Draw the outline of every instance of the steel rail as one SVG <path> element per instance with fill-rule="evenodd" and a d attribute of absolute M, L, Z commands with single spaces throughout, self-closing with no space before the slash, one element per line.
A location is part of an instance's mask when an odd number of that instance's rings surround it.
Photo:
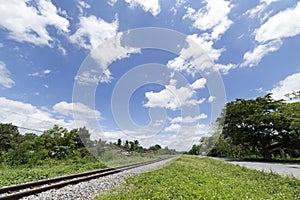
<path fill-rule="evenodd" d="M 20 184 L 10 186 L 0 187 L 0 200 L 9 200 L 20 199 L 20 198 L 35 194 L 52 189 L 60 188 L 71 184 L 75 184 L 93 179 L 113 174 L 130 169 L 150 164 L 161 161 L 166 159 L 159 159 L 150 161 L 137 163 L 124 166 L 116 167 L 112 168 L 108 168 L 81 173 L 58 177 L 54 178 L 46 179 Z"/>

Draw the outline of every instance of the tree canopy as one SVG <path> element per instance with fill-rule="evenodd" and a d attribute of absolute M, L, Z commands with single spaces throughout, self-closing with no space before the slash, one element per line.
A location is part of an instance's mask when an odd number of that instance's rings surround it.
<path fill-rule="evenodd" d="M 282 100 L 274 100 L 270 93 L 265 96 L 247 100 L 243 99 L 237 99 L 227 103 L 220 117 L 217 121 L 222 123 L 222 133 L 214 148 L 211 150 L 210 155 L 217 156 L 236 157 L 236 158 L 256 156 L 269 160 L 276 155 L 286 159 L 286 156 L 295 157 L 300 157 L 300 102 L 286 102 Z M 293 93 L 291 99 L 295 100 L 299 92 L 297 93 Z"/>

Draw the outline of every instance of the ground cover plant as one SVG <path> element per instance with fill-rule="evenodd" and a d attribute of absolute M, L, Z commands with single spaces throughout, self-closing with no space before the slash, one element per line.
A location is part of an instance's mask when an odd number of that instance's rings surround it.
<path fill-rule="evenodd" d="M 78 160 L 74 159 L 62 160 L 58 160 L 50 159 L 43 161 L 43 164 L 38 165 L 34 166 L 22 165 L 24 166 L 13 167 L 5 165 L 1 165 L 0 176 L 0 187 L 5 186 L 22 183 L 32 181 L 60 176 L 72 174 L 104 168 L 107 166 L 92 157 L 90 158 L 80 159 Z"/>
<path fill-rule="evenodd" d="M 266 173 L 259 171 L 247 169 L 247 168 L 229 164 L 223 161 L 214 160 L 209 158 L 204 158 L 184 155 L 162 169 L 131 177 L 127 179 L 126 185 L 121 186 L 116 189 L 112 189 L 109 193 L 101 195 L 95 199 L 158 199 L 195 199 L 199 200 L 204 199 L 267 199 L 289 199 L 294 200 L 300 199 L 300 180 L 290 177 L 283 177 L 274 173 Z"/>

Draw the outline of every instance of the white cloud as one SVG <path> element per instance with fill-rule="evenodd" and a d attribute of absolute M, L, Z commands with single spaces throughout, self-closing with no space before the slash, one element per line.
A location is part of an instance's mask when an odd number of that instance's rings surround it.
<path fill-rule="evenodd" d="M 119 0 L 107 0 L 109 5 L 114 6 L 114 4 Z"/>
<path fill-rule="evenodd" d="M 188 37 L 187 38 L 192 40 L 202 48 L 209 56 L 213 61 L 217 61 L 220 57 L 222 53 L 225 49 L 216 49 L 212 46 L 214 45 L 213 41 L 210 40 L 205 38 L 205 37 L 198 36 L 197 34 L 192 34 L 194 35 L 188 35 Z"/>
<path fill-rule="evenodd" d="M 159 0 L 125 0 L 126 4 L 127 2 L 131 8 L 134 8 L 140 5 L 145 12 L 149 12 L 154 16 L 155 16 L 159 14 L 161 10 L 159 2 Z"/>
<path fill-rule="evenodd" d="M 207 43 L 206 41 L 204 47 L 208 48 L 206 49 L 202 49 L 201 46 L 202 39 L 197 37 L 196 35 L 190 35 L 186 37 L 186 42 L 188 43 L 188 47 L 186 48 L 181 49 L 180 54 L 179 56 L 172 60 L 168 61 L 167 66 L 169 68 L 173 70 L 181 72 L 184 71 L 189 74 L 193 75 L 198 72 L 201 71 L 205 71 L 205 70 L 213 67 L 213 62 L 212 64 L 210 57 L 205 53 L 208 52 L 213 53 L 212 55 L 216 60 L 219 56 L 218 50 L 213 50 L 212 46 L 212 43 Z"/>
<path fill-rule="evenodd" d="M 233 23 L 228 17 L 229 14 L 233 6 L 230 2 L 231 1 L 219 0 L 208 0 L 206 6 L 202 8 L 201 8 L 197 11 L 196 11 L 192 8 L 191 7 L 187 9 L 187 12 L 183 19 L 187 18 L 193 20 L 194 22 L 193 26 L 203 31 L 211 30 L 211 34 L 210 35 L 211 39 L 219 39 L 221 35 L 225 33 Z"/>
<path fill-rule="evenodd" d="M 39 108 L 27 103 L 25 103 L 18 101 L 10 100 L 3 97 L 0 97 L 0 104 L 1 110 L 0 121 L 3 123 L 11 123 L 18 126 L 34 129 L 41 130 L 45 130 L 53 127 L 54 124 L 56 124 L 69 128 L 72 126 L 70 122 L 65 121 L 61 119 L 56 119 L 52 114 L 52 113 Z"/>
<path fill-rule="evenodd" d="M 215 96 L 211 96 L 208 98 L 208 102 L 212 102 L 217 98 Z"/>
<path fill-rule="evenodd" d="M 88 9 L 91 8 L 91 5 L 84 1 L 80 0 L 77 1 L 78 5 L 77 8 L 79 9 L 79 13 L 82 14 L 84 13 L 84 9 Z"/>
<path fill-rule="evenodd" d="M 44 77 L 45 75 L 49 75 L 51 72 L 51 70 L 47 69 L 45 70 L 44 70 L 40 72 L 35 72 L 28 74 L 28 76 L 39 77 Z"/>
<path fill-rule="evenodd" d="M 0 97 L 0 108 L 1 112 L 0 119 L 1 123 L 11 123 L 18 126 L 23 127 L 29 128 L 43 131 L 52 128 L 56 124 L 70 129 L 85 126 L 90 130 L 94 130 L 98 129 L 98 125 L 97 120 L 102 120 L 101 114 L 98 110 L 94 110 L 85 105 L 78 103 L 68 103 L 64 101 L 60 102 L 56 104 L 50 109 L 42 107 L 37 107 L 30 104 L 19 101 L 11 100 L 4 97 Z M 75 122 L 73 118 L 73 114 L 77 117 Z"/>
<path fill-rule="evenodd" d="M 71 42 L 76 44 L 81 47 L 87 49 L 94 49 L 96 48 L 105 41 L 110 38 L 115 36 L 117 32 L 118 28 L 118 19 L 116 19 L 111 23 L 109 23 L 100 18 L 98 18 L 95 16 L 90 16 L 88 17 L 82 16 L 78 19 L 80 20 L 78 30 L 72 35 L 69 38 Z"/>
<path fill-rule="evenodd" d="M 56 28 L 58 33 L 67 32 L 69 31 L 69 21 L 65 18 L 59 15 L 58 14 L 58 9 L 52 3 L 50 0 L 43 0 L 37 1 L 37 7 L 30 6 L 28 0 L 9 0 L 11 1 L 0 0 L 0 19 L 0 27 L 8 30 L 8 37 L 19 42 L 27 42 L 32 43 L 36 45 L 44 45 L 51 46 L 52 39 L 47 29 L 47 26 L 52 26 Z"/>
<path fill-rule="evenodd" d="M 94 61 L 100 65 L 102 69 L 107 69 L 108 66 L 113 62 L 117 60 L 120 60 L 124 58 L 128 58 L 131 54 L 135 53 L 139 53 L 141 52 L 139 48 L 135 48 L 126 46 L 123 46 L 121 43 L 122 33 L 120 33 L 116 35 L 116 36 L 99 47 L 95 49 L 91 52 L 91 56 L 94 60 Z"/>
<path fill-rule="evenodd" d="M 88 4 L 88 3 L 84 1 L 78 0 L 79 5 L 84 8 L 88 9 L 92 7 Z"/>
<path fill-rule="evenodd" d="M 167 132 L 177 132 L 181 129 L 181 125 L 177 124 L 171 124 L 171 125 L 165 128 L 164 131 Z"/>
<path fill-rule="evenodd" d="M 299 91 L 300 89 L 300 72 L 293 74 L 280 81 L 271 91 L 268 92 L 273 93 L 273 98 L 276 99 L 283 99 L 287 100 L 289 98 L 285 97 L 286 94 L 291 93 L 295 91 Z"/>
<path fill-rule="evenodd" d="M 246 12 L 247 15 L 251 18 L 261 18 L 263 20 L 267 17 L 268 17 L 269 14 L 267 12 L 266 16 L 262 17 L 261 16 L 263 12 L 268 6 L 274 2 L 278 1 L 280 0 L 260 0 L 260 2 L 256 7 L 251 9 Z"/>
<path fill-rule="evenodd" d="M 78 83 L 82 85 L 86 85 L 102 83 L 109 83 L 112 78 L 111 73 L 109 70 L 109 65 L 113 63 L 114 61 L 119 60 L 130 57 L 131 54 L 136 53 L 140 53 L 140 49 L 124 46 L 122 46 L 121 41 L 122 33 L 119 33 L 112 39 L 105 42 L 100 46 L 92 51 L 90 55 L 89 61 L 97 63 L 97 65 L 93 66 L 93 69 L 87 69 L 83 68 L 81 72 L 74 78 Z"/>
<path fill-rule="evenodd" d="M 172 124 L 181 123 L 193 123 L 197 122 L 202 119 L 206 119 L 208 116 L 206 114 L 202 113 L 201 114 L 194 117 L 189 116 L 182 118 L 183 117 L 178 117 L 171 119 L 170 123 Z"/>
<path fill-rule="evenodd" d="M 282 39 L 285 38 L 293 37 L 300 34 L 300 3 L 299 1 L 295 7 L 286 9 L 287 10 L 282 11 L 271 17 L 263 24 L 259 28 L 255 30 L 255 39 L 259 44 L 251 51 L 246 52 L 243 57 L 244 59 L 240 67 L 247 66 L 253 67 L 259 64 L 259 63 L 268 53 L 276 51 L 282 46 Z M 263 1 L 267 4 L 274 2 L 275 1 L 270 0 L 268 1 Z"/>
<path fill-rule="evenodd" d="M 60 114 L 64 116 L 68 116 L 72 118 L 73 114 L 80 116 L 84 117 L 82 118 L 92 119 L 96 118 L 97 120 L 102 119 L 100 111 L 94 110 L 85 105 L 81 103 L 68 103 L 64 101 L 58 103 L 53 106 L 53 111 L 58 114 Z"/>
<path fill-rule="evenodd" d="M 50 74 L 51 72 L 51 70 L 47 69 L 42 72 L 45 74 Z"/>
<path fill-rule="evenodd" d="M 43 84 L 43 88 L 44 87 L 48 89 L 49 87 L 47 84 Z"/>
<path fill-rule="evenodd" d="M 149 107 L 151 108 L 158 107 L 163 108 L 170 109 L 174 111 L 179 109 L 183 106 L 193 106 L 198 105 L 204 102 L 204 99 L 197 100 L 195 96 L 194 97 L 195 92 L 190 86 L 177 88 L 176 85 L 176 81 L 172 79 L 171 78 L 169 85 L 166 85 L 164 89 L 158 92 L 152 92 L 154 91 L 147 92 L 145 93 L 145 97 L 146 97 L 148 101 L 144 104 L 145 107 Z"/>
<path fill-rule="evenodd" d="M 186 39 L 189 45 L 188 47 L 181 50 L 180 55 L 172 60 L 168 61 L 167 67 L 176 71 L 180 71 L 180 72 L 184 71 L 190 74 L 194 75 L 198 70 L 203 71 L 209 68 L 213 69 L 214 71 L 218 71 L 224 73 L 222 74 L 227 74 L 230 70 L 236 68 L 237 65 L 232 63 L 226 64 L 211 64 L 213 63 L 208 64 L 207 59 L 212 59 L 210 60 L 214 62 L 218 61 L 222 53 L 225 49 L 224 48 L 216 49 L 213 47 L 214 43 L 213 41 L 205 37 L 205 34 L 199 37 L 198 34 L 188 35 Z M 206 53 L 210 58 L 204 57 Z"/>
<path fill-rule="evenodd" d="M 108 70 L 104 70 L 102 74 L 98 71 L 95 70 L 85 71 L 81 73 L 75 77 L 76 82 L 80 84 L 81 85 L 94 85 L 100 83 L 108 83 L 110 82 L 112 78 L 111 76 L 111 72 L 107 69 Z"/>
<path fill-rule="evenodd" d="M 191 84 L 192 89 L 197 90 L 195 89 L 200 89 L 205 88 L 205 85 L 207 81 L 205 78 L 199 78 L 201 79 L 197 79 L 194 83 Z"/>
<path fill-rule="evenodd" d="M 218 71 L 225 75 L 229 73 L 230 70 L 236 68 L 237 66 L 237 65 L 232 63 L 226 64 L 222 64 L 216 63 L 213 68 L 214 68 L 215 71 Z"/>
<path fill-rule="evenodd" d="M 177 9 L 183 6 L 187 1 L 188 0 L 176 0 L 176 2 L 174 6 L 169 10 L 172 11 L 174 15 L 177 13 Z"/>
<path fill-rule="evenodd" d="M 11 88 L 15 83 L 10 77 L 10 73 L 8 69 L 6 68 L 6 64 L 4 62 L 0 61 L 0 88 Z"/>
<path fill-rule="evenodd" d="M 297 35 L 300 34 L 300 2 L 298 2 L 296 6 L 297 7 L 287 9 L 283 11 L 280 12 L 272 17 L 265 23 L 256 30 L 255 33 L 256 33 L 255 40 L 259 42 L 265 42 L 276 39 L 283 38 L 292 37 Z"/>
<path fill-rule="evenodd" d="M 243 63 L 239 66 L 243 67 L 247 66 L 252 67 L 257 65 L 265 56 L 271 52 L 277 51 L 281 46 L 282 45 L 282 41 L 280 40 L 275 40 L 273 41 L 268 42 L 270 43 L 262 44 L 258 45 L 254 50 L 246 52 L 243 57 Z"/>

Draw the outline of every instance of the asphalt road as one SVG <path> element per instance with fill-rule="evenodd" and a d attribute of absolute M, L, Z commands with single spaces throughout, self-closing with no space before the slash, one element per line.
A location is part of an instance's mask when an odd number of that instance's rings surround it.
<path fill-rule="evenodd" d="M 223 160 L 229 163 L 247 167 L 253 169 L 259 170 L 267 172 L 275 172 L 283 176 L 293 176 L 299 179 L 300 179 L 300 164 L 294 164 L 280 163 L 276 163 L 258 162 L 254 162 L 238 161 L 234 161 L 226 159 L 220 158 L 215 158 L 213 159 Z"/>

